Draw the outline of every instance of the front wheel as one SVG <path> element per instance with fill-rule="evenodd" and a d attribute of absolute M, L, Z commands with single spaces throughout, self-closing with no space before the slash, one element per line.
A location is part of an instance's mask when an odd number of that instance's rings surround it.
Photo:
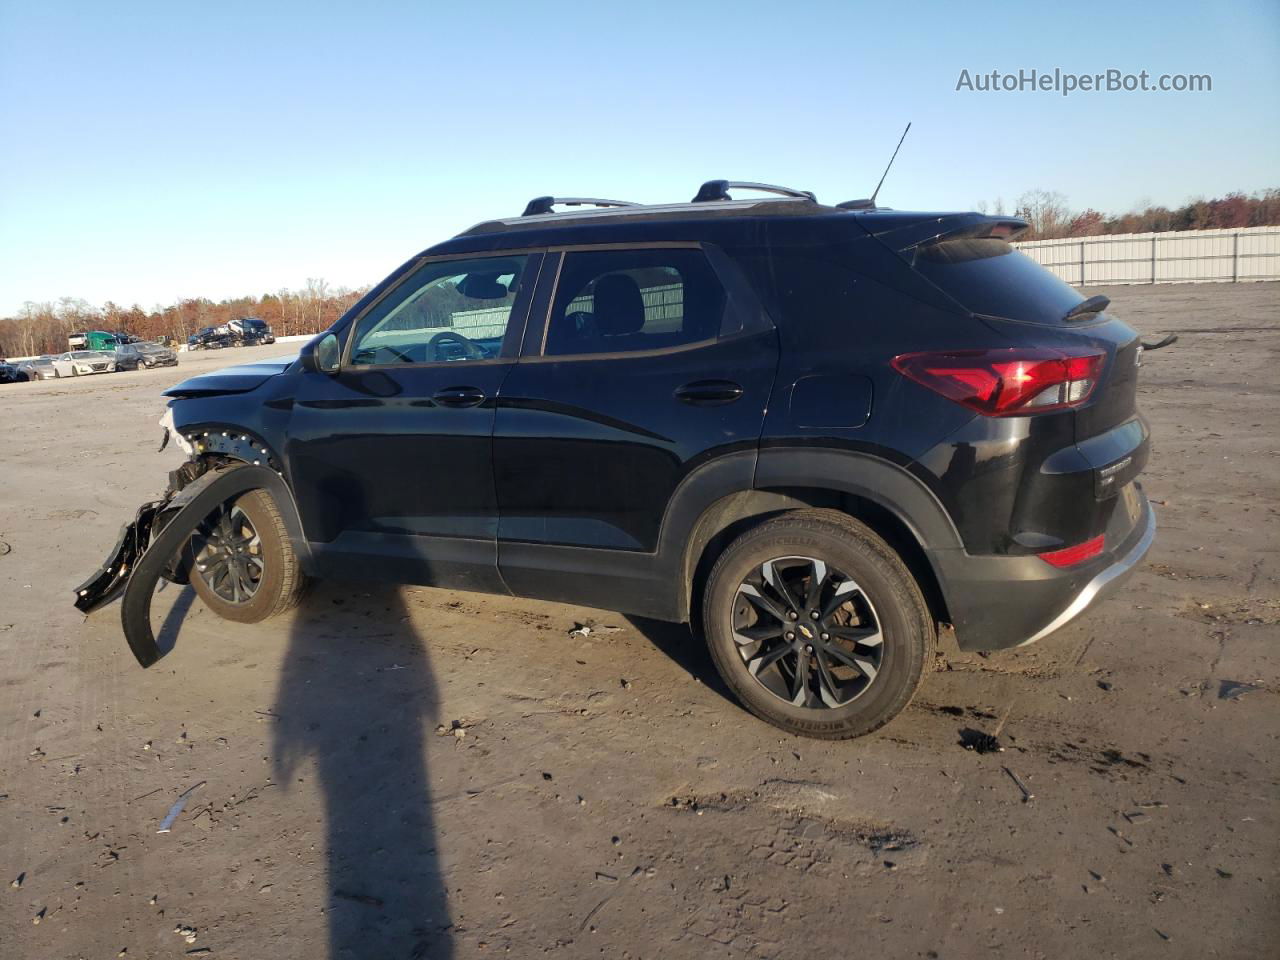
<path fill-rule="evenodd" d="M 807 510 L 784 514 L 744 534 L 728 546 L 713 567 L 704 596 L 703 627 L 712 656 L 724 680 L 750 712 L 790 733 L 825 739 L 844 739 L 866 734 L 884 725 L 908 705 L 922 678 L 924 665 L 936 641 L 935 627 L 918 585 L 895 552 L 867 526 L 836 510 Z"/>
<path fill-rule="evenodd" d="M 203 521 L 187 543 L 186 556 L 191 585 L 207 606 L 221 618 L 248 623 L 257 622 L 276 615 L 294 606 L 305 591 L 306 581 L 291 545 L 283 519 L 270 494 L 263 490 L 252 490 L 223 505 Z"/>

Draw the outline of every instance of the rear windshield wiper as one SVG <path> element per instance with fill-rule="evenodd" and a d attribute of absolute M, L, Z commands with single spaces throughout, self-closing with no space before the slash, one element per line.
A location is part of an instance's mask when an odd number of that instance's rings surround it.
<path fill-rule="evenodd" d="M 1087 315 L 1099 314 L 1111 304 L 1109 298 L 1101 295 L 1096 295 L 1081 302 L 1069 310 L 1061 319 L 1065 322 Z"/>

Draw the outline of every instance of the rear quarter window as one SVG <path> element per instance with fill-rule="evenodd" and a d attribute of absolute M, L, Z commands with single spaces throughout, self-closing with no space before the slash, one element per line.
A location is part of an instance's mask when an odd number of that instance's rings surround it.
<path fill-rule="evenodd" d="M 1083 299 L 1079 292 L 1000 238 L 956 238 L 918 246 L 910 258 L 913 268 L 970 312 L 1025 322 L 1054 325 L 1063 324 L 1066 313 Z"/>

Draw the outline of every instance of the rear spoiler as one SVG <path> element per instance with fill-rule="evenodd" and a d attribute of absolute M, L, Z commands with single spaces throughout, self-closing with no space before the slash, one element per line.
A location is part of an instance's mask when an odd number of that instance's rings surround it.
<path fill-rule="evenodd" d="M 891 249 L 904 256 L 921 247 L 948 240 L 967 239 L 998 239 L 1012 241 L 1030 229 L 1030 223 L 1017 217 L 991 216 L 975 213 L 923 216 L 916 220 L 910 220 L 900 215 L 879 223 L 869 217 L 862 220 L 864 228 Z"/>

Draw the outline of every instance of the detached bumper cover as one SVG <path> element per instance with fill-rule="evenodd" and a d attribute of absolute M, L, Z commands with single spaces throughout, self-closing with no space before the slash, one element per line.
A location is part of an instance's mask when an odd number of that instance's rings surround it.
<path fill-rule="evenodd" d="M 150 608 L 155 587 L 161 578 L 186 583 L 179 552 L 202 521 L 222 503 L 250 490 L 266 488 L 279 503 L 292 502 L 281 476 L 264 466 L 232 465 L 203 473 L 167 499 L 142 505 L 134 521 L 123 528 L 119 541 L 104 566 L 76 590 L 75 607 L 88 614 L 122 595 L 121 620 L 125 638 L 136 659 L 145 668 L 161 659 L 150 622 Z"/>
<path fill-rule="evenodd" d="M 156 516 L 168 501 L 154 501 L 142 505 L 138 510 L 134 521 L 124 526 L 116 543 L 104 564 L 87 580 L 76 588 L 75 607 L 87 615 L 114 600 L 124 591 L 137 559 L 147 548 Z"/>

